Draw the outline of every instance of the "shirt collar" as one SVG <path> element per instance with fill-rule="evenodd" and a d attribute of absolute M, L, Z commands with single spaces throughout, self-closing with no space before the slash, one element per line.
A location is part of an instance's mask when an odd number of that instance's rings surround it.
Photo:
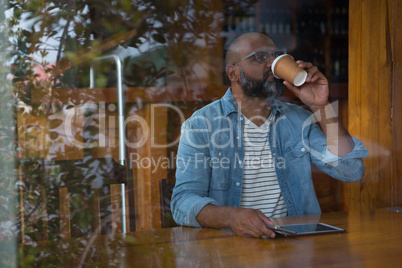
<path fill-rule="evenodd" d="M 232 94 L 231 89 L 230 87 L 220 101 L 222 101 L 222 106 L 225 117 L 234 112 L 240 112 L 235 100 Z M 281 112 L 282 105 L 283 105 L 281 101 L 275 99 L 272 101 L 271 112 L 275 119 L 277 114 L 279 115 L 283 112 Z"/>
<path fill-rule="evenodd" d="M 231 89 L 230 87 L 220 101 L 222 101 L 222 108 L 225 116 L 227 116 L 232 113 L 235 112 L 240 112 L 238 107 L 232 94 Z"/>

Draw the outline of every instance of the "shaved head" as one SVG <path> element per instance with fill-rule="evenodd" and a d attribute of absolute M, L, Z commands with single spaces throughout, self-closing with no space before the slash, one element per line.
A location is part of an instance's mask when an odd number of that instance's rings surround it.
<path fill-rule="evenodd" d="M 271 38 L 264 34 L 253 32 L 249 33 L 246 33 L 238 37 L 231 42 L 228 48 L 226 55 L 226 65 L 231 64 L 232 64 L 237 60 L 241 58 L 241 53 L 242 49 L 247 48 L 249 45 L 251 43 L 258 40 L 263 40 L 265 39 L 267 43 L 271 43 L 274 44 Z"/>

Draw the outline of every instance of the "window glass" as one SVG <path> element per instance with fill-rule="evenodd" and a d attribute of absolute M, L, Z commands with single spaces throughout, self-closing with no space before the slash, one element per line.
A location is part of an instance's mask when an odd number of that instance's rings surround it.
<path fill-rule="evenodd" d="M 87 246 L 94 235 L 122 233 L 176 227 L 170 212 L 170 197 L 175 180 L 176 156 L 182 123 L 200 108 L 222 97 L 229 86 L 225 70 L 224 56 L 231 41 L 245 32 L 260 32 L 270 35 L 279 49 L 285 49 L 297 59 L 313 62 L 331 81 L 331 100 L 339 102 L 342 121 L 347 118 L 348 1 L 329 1 L 219 0 L 128 0 L 114 1 L 94 0 L 58 1 L 50 0 L 36 1 L 10 0 L 3 6 L 1 56 L 3 67 L 0 71 L 1 85 L 1 170 L 0 194 L 2 240 L 14 243 L 7 254 L 13 260 L 6 265 L 35 266 L 51 264 L 57 266 L 65 263 L 100 265 L 101 260 L 86 259 L 91 253 Z M 343 192 L 340 184 L 330 181 L 323 173 L 315 172 L 316 187 L 323 212 L 343 209 Z M 301 104 L 296 97 L 287 91 L 281 100 Z M 47 246 L 46 241 L 59 241 L 56 246 Z M 68 250 L 75 251 L 70 257 L 62 254 Z"/>

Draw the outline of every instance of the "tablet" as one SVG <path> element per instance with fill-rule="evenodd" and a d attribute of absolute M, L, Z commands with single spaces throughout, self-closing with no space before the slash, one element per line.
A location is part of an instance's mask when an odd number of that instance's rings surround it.
<path fill-rule="evenodd" d="M 320 234 L 337 233 L 346 232 L 346 230 L 338 227 L 323 223 L 311 223 L 307 224 L 284 225 L 278 226 L 267 226 L 281 236 L 291 237 L 295 236 L 312 235 Z"/>

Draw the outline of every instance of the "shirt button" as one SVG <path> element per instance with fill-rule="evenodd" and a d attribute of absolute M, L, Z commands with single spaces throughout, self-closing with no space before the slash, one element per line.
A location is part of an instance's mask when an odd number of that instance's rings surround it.
<path fill-rule="evenodd" d="M 243 120 L 243 117 L 240 117 L 240 120 Z"/>
<path fill-rule="evenodd" d="M 304 152 L 305 150 L 305 148 L 301 148 L 301 151 Z"/>
<path fill-rule="evenodd" d="M 221 152 L 219 152 L 218 155 L 221 156 Z"/>
<path fill-rule="evenodd" d="M 238 137 L 240 136 L 235 137 L 237 138 L 237 140 L 241 139 Z"/>
<path fill-rule="evenodd" d="M 236 182 L 236 186 L 240 186 L 240 183 L 238 182 Z"/>
<path fill-rule="evenodd" d="M 239 164 L 242 164 L 242 161 L 240 159 Z"/>

